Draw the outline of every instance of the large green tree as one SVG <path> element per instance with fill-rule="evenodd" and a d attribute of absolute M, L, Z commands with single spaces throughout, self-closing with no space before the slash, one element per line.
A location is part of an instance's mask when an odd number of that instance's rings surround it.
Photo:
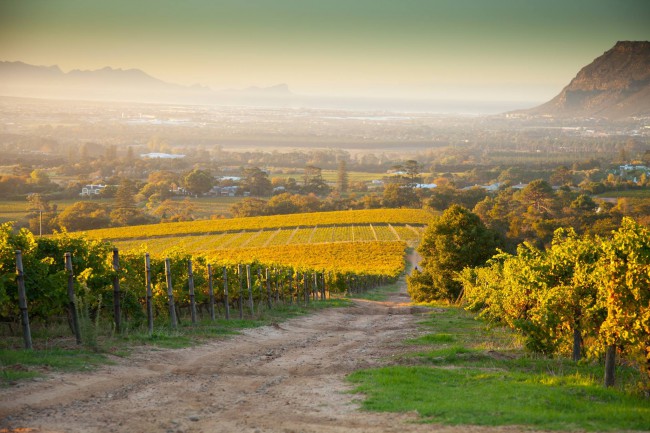
<path fill-rule="evenodd" d="M 212 187 L 214 183 L 214 179 L 207 171 L 195 169 L 188 173 L 187 173 L 183 179 L 183 184 L 187 191 L 194 195 L 202 195 L 208 192 Z"/>
<path fill-rule="evenodd" d="M 412 275 L 407 278 L 409 295 L 417 302 L 439 300 L 455 301 L 461 293 L 462 285 L 457 279 L 457 274 L 466 266 L 478 266 L 483 264 L 497 252 L 497 248 L 501 246 L 501 239 L 496 232 L 487 228 L 477 215 L 458 205 L 454 205 L 432 221 L 426 230 L 418 250 L 422 258 L 419 269 L 414 271 Z"/>
<path fill-rule="evenodd" d="M 249 192 L 251 196 L 260 197 L 264 196 L 265 197 L 271 195 L 273 188 L 271 181 L 269 180 L 268 173 L 258 167 L 250 167 L 243 170 L 244 177 L 243 184 L 244 189 Z"/>

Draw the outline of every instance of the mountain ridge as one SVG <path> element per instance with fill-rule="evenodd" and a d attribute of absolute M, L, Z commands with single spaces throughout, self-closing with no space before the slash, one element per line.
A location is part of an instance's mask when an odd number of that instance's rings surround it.
<path fill-rule="evenodd" d="M 557 117 L 599 117 L 613 120 L 628 117 L 650 117 L 650 41 L 618 41 L 613 47 L 582 68 L 570 82 L 556 97 L 541 105 L 528 110 L 518 111 L 529 115 Z"/>
<path fill-rule="evenodd" d="M 33 65 L 20 61 L 0 61 L 0 94 L 4 96 L 64 99 L 119 100 L 146 102 L 199 102 L 256 103 L 259 99 L 288 97 L 292 95 L 287 84 L 283 83 L 268 87 L 254 87 L 221 91 L 216 91 L 199 84 L 187 86 L 165 82 L 139 69 L 134 68 L 124 69 L 107 66 L 99 69 L 91 70 L 74 69 L 64 73 L 58 65 L 44 66 Z"/>

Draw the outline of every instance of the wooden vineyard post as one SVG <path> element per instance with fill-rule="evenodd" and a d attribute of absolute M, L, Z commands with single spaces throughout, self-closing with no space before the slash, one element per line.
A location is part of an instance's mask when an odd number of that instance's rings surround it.
<path fill-rule="evenodd" d="M 305 299 L 304 298 L 304 289 L 301 278 L 300 273 L 296 272 L 296 285 L 295 289 L 296 295 L 296 303 L 297 305 L 301 303 L 301 298 Z"/>
<path fill-rule="evenodd" d="M 257 279 L 259 287 L 260 299 L 258 306 L 258 311 L 264 299 L 262 287 L 262 275 L 261 270 L 259 267 L 257 270 Z"/>
<path fill-rule="evenodd" d="M 269 268 L 266 268 L 265 271 L 266 286 L 267 296 L 267 306 L 270 310 L 272 307 L 272 300 L 271 302 L 272 296 L 271 289 L 270 272 Z"/>
<path fill-rule="evenodd" d="M 177 328 L 177 320 L 174 300 L 172 283 L 171 268 L 170 259 L 166 257 L 165 262 L 165 266 L 167 287 L 168 299 L 170 318 L 172 328 Z"/>
<path fill-rule="evenodd" d="M 72 264 L 72 257 L 70 252 L 66 252 L 64 255 L 65 261 L 65 267 L 68 274 L 68 289 L 69 307 L 72 320 L 72 324 L 77 344 L 81 344 L 82 342 L 75 297 L 74 288 L 74 274 Z"/>
<path fill-rule="evenodd" d="M 242 273 L 242 269 L 241 265 L 238 265 L 238 269 L 239 291 L 238 295 L 239 307 L 239 318 L 243 320 L 243 285 L 244 283 Z"/>
<path fill-rule="evenodd" d="M 281 299 L 284 304 L 285 297 L 284 294 L 284 283 L 281 279 L 279 270 L 277 268 L 273 268 L 273 273 L 275 277 L 275 300 L 276 304 L 280 302 Z"/>
<path fill-rule="evenodd" d="M 151 273 L 150 258 L 149 253 L 145 253 L 145 271 L 146 293 L 146 303 L 148 326 L 148 331 L 150 337 L 153 333 L 153 311 L 152 296 L 151 277 Z"/>
<path fill-rule="evenodd" d="M 320 292 L 318 281 L 318 272 L 315 272 L 313 276 L 314 284 L 313 288 L 314 294 L 314 295 L 318 300 L 319 298 L 322 300 L 322 298 L 320 298 L 321 291 Z"/>
<path fill-rule="evenodd" d="M 288 281 L 288 291 L 289 305 L 293 305 L 293 281 L 294 277 L 293 270 L 289 270 Z"/>
<path fill-rule="evenodd" d="M 196 306 L 195 297 L 194 285 L 192 265 L 192 260 L 188 258 L 188 282 L 190 301 L 191 318 L 192 324 L 196 324 L 197 320 Z"/>
<path fill-rule="evenodd" d="M 326 293 L 327 294 L 326 290 L 325 279 L 325 272 L 324 270 L 321 274 L 321 281 L 322 299 L 325 300 L 327 299 Z"/>
<path fill-rule="evenodd" d="M 249 303 L 250 313 L 252 317 L 254 314 L 254 307 L 252 291 L 250 265 L 246 265 L 246 276 L 248 292 L 249 299 Z"/>
<path fill-rule="evenodd" d="M 30 327 L 28 313 L 27 301 L 26 296 L 22 258 L 22 250 L 15 250 L 16 264 L 17 282 L 19 298 L 19 307 L 21 314 L 21 322 L 23 334 L 24 345 L 25 349 L 32 349 L 32 340 Z"/>
<path fill-rule="evenodd" d="M 115 330 L 118 335 L 121 331 L 121 314 L 120 297 L 119 266 L 119 252 L 117 248 L 113 248 L 113 257 L 112 264 L 114 273 L 113 278 L 113 296 L 114 316 Z"/>
<path fill-rule="evenodd" d="M 229 293 L 228 284 L 228 276 L 227 267 L 223 266 L 223 275 L 224 295 L 224 299 L 225 315 L 226 321 L 230 319 Z"/>
<path fill-rule="evenodd" d="M 309 297 L 310 295 L 308 286 L 309 280 L 308 275 L 307 273 L 303 273 L 303 281 L 304 291 L 305 305 L 308 305 L 309 303 Z"/>
<path fill-rule="evenodd" d="M 210 264 L 207 265 L 208 279 L 209 302 L 209 308 L 211 321 L 215 321 L 215 298 L 213 284 L 212 273 L 212 269 Z"/>

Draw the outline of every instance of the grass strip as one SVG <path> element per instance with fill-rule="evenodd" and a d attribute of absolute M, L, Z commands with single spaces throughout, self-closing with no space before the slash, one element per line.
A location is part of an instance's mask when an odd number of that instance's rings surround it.
<path fill-rule="evenodd" d="M 353 392 L 366 394 L 361 406 L 366 410 L 388 412 L 418 412 L 422 422 L 456 425 L 476 425 L 489 426 L 514 425 L 546 430 L 593 431 L 650 430 L 650 401 L 634 393 L 630 386 L 638 380 L 638 371 L 620 366 L 617 370 L 618 387 L 605 389 L 602 385 L 603 368 L 600 364 L 584 362 L 577 363 L 561 358 L 551 359 L 525 354 L 513 334 L 502 328 L 491 328 L 459 308 L 438 306 L 420 324 L 426 334 L 404 342 L 416 350 L 401 357 L 405 364 L 355 372 L 347 377 L 356 387 Z"/>
<path fill-rule="evenodd" d="M 38 377 L 51 370 L 74 371 L 90 370 L 101 364 L 110 363 L 106 355 L 84 350 L 54 348 L 43 350 L 20 350 L 0 349 L 0 386 L 6 386 L 18 380 Z"/>
<path fill-rule="evenodd" d="M 415 411 L 423 417 L 423 421 L 456 425 L 463 424 L 492 426 L 507 425 L 519 425 L 552 430 L 618 431 L 623 429 L 646 431 L 650 428 L 650 404 L 646 401 L 613 389 L 606 389 L 581 375 L 557 377 L 546 374 L 532 374 L 504 370 L 492 371 L 470 368 L 457 369 L 422 366 L 397 366 L 356 372 L 349 376 L 349 380 L 358 385 L 355 391 L 367 394 L 363 404 L 364 409 L 375 411 L 400 412 Z"/>

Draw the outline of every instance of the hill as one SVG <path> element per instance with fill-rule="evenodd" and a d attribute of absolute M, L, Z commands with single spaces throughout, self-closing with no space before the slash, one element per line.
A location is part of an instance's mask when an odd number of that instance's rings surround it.
<path fill-rule="evenodd" d="M 556 97 L 546 103 L 532 109 L 518 112 L 536 116 L 569 117 L 599 117 L 613 120 L 629 117 L 650 117 L 650 41 L 618 41 L 615 46 L 580 70 L 576 76 Z"/>
<path fill-rule="evenodd" d="M 0 95 L 7 96 L 52 99 L 111 101 L 127 101 L 161 103 L 217 103 L 238 105 L 243 104 L 254 104 L 289 98 L 293 96 L 286 83 L 266 88 L 255 87 L 242 90 L 215 91 L 201 85 L 185 86 L 169 83 L 156 78 L 139 69 L 119 69 L 108 67 L 95 70 L 74 70 L 64 73 L 57 65 L 49 66 L 38 66 L 20 62 L 0 61 Z"/>

